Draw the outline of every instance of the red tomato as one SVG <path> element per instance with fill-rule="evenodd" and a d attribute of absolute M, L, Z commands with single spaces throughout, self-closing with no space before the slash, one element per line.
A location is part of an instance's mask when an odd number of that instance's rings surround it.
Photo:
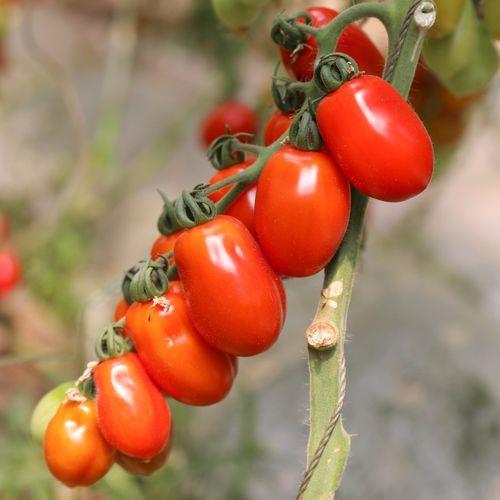
<path fill-rule="evenodd" d="M 229 100 L 215 107 L 205 118 L 201 126 L 201 137 L 203 145 L 207 147 L 218 137 L 227 133 L 226 129 L 228 126 L 232 134 L 243 132 L 252 134 L 256 133 L 258 120 L 253 110 L 243 103 L 235 100 Z"/>
<path fill-rule="evenodd" d="M 384 63 L 384 59 L 377 48 L 365 33 L 355 24 L 350 24 L 343 32 L 337 44 L 336 51 L 348 54 L 357 62 L 359 70 L 369 74 L 378 75 L 382 74 Z M 280 48 L 281 56 L 285 67 L 289 73 L 300 81 L 309 81 L 313 76 L 313 69 L 318 50 L 316 40 L 310 36 L 299 50 L 289 52 L 281 46 Z M 313 7 L 305 11 L 312 17 L 312 26 L 317 27 L 321 27 L 327 24 L 339 14 L 335 10 L 325 7 Z"/>
<path fill-rule="evenodd" d="M 58 410 L 47 426 L 44 437 L 44 453 L 46 462 L 50 471 L 56 478 L 70 487 L 79 486 L 88 486 L 94 483 L 104 476 L 113 464 L 115 454 L 113 448 L 106 442 L 98 428 L 96 410 L 94 401 L 86 400 L 82 402 L 68 401 L 61 404 Z"/>
<path fill-rule="evenodd" d="M 94 380 L 97 392 L 97 410 L 99 427 L 106 440 L 120 452 L 130 456 L 146 460 L 151 459 L 163 449 L 170 433 L 171 423 L 171 417 L 169 408 L 162 394 L 150 379 L 135 353 L 129 353 L 125 355 L 100 362 L 94 370 Z"/>
<path fill-rule="evenodd" d="M 153 306 L 151 302 L 132 304 L 126 316 L 126 330 L 134 345 L 141 362 L 154 382 L 169 395 L 180 402 L 191 405 L 209 405 L 221 401 L 229 393 L 235 373 L 230 356 L 211 347 L 196 330 L 188 316 L 187 305 L 182 287 L 176 286 L 175 282 L 170 284 L 169 290 L 163 297 L 167 303 Z"/>
<path fill-rule="evenodd" d="M 122 298 L 118 303 L 115 309 L 114 314 L 114 321 L 118 321 L 124 317 L 129 307 L 129 304 Z"/>
<path fill-rule="evenodd" d="M 238 356 L 251 356 L 265 351 L 276 341 L 284 320 L 284 314 L 279 287 L 277 283 L 279 279 L 266 261 L 259 247 L 242 223 L 232 217 L 221 215 L 206 223 L 195 227 L 185 233 L 178 239 L 174 249 L 176 263 L 186 294 L 190 316 L 197 329 L 210 344 L 223 351 Z"/>
<path fill-rule="evenodd" d="M 11 250 L 0 251 L 0 296 L 9 292 L 21 281 L 22 273 L 21 264 L 16 254 Z"/>
<path fill-rule="evenodd" d="M 326 145 L 350 182 L 360 191 L 366 195 L 385 201 L 402 201 L 418 194 L 425 189 L 431 179 L 433 168 L 433 147 L 429 136 L 424 126 L 413 109 L 390 84 L 376 76 L 360 76 L 344 84 L 337 90 L 327 95 L 320 103 L 317 110 L 317 120 L 320 132 Z"/>
<path fill-rule="evenodd" d="M 241 221 L 255 237 L 255 230 L 254 213 L 256 190 L 256 182 L 247 188 L 228 208 L 225 213 Z M 253 160 L 246 161 L 229 167 L 217 172 L 210 180 L 211 185 L 238 173 L 244 170 L 255 161 Z M 213 192 L 209 197 L 212 201 L 217 202 L 234 186 L 230 185 Z"/>
<path fill-rule="evenodd" d="M 260 245 L 267 259 L 276 272 L 282 275 L 297 277 L 313 275 L 321 270 L 332 258 L 343 238 L 349 220 L 350 208 L 350 191 L 348 181 L 328 153 L 301 151 L 286 145 L 270 158 L 259 178 L 257 190 L 256 213 L 256 226 Z"/>
<path fill-rule="evenodd" d="M 288 130 L 292 122 L 294 115 L 292 114 L 286 114 L 279 110 L 277 110 L 270 118 L 267 123 L 264 133 L 264 144 L 267 146 L 271 144 L 277 140 L 284 132 Z"/>
<path fill-rule="evenodd" d="M 173 251 L 174 246 L 177 239 L 184 230 L 182 229 L 169 235 L 160 235 L 155 241 L 152 247 L 151 252 L 151 258 L 156 259 L 159 255 L 169 253 L 167 252 Z M 173 265 L 173 259 L 169 259 L 169 265 Z"/>

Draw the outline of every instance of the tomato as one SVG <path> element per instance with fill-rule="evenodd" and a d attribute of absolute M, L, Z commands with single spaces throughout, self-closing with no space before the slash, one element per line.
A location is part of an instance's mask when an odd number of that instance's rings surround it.
<path fill-rule="evenodd" d="M 21 281 L 22 273 L 22 267 L 17 255 L 11 250 L 6 250 L 0 251 L 0 296 L 9 292 Z"/>
<path fill-rule="evenodd" d="M 440 38 L 452 32 L 458 24 L 464 5 L 464 0 L 433 0 L 436 10 L 436 18 L 433 26 L 429 29 L 428 34 L 431 37 Z"/>
<path fill-rule="evenodd" d="M 114 321 L 118 321 L 124 317 L 129 307 L 129 304 L 122 298 L 118 303 L 116 306 L 114 313 Z"/>
<path fill-rule="evenodd" d="M 350 24 L 343 32 L 337 44 L 336 51 L 345 53 L 352 57 L 357 63 L 360 71 L 375 75 L 381 75 L 383 70 L 384 63 L 384 59 L 378 49 L 364 32 L 354 24 Z M 314 37 L 309 37 L 299 50 L 289 51 L 280 46 L 280 51 L 283 63 L 289 74 L 301 81 L 309 81 L 313 76 L 313 69 L 318 50 Z M 313 7 L 305 11 L 312 17 L 312 26 L 317 27 L 325 26 L 339 14 L 335 10 L 325 7 Z"/>
<path fill-rule="evenodd" d="M 462 114 L 455 112 L 449 112 L 445 110 L 442 110 L 433 117 L 428 123 L 428 130 L 435 144 L 451 144 L 457 141 L 462 136 L 464 128 L 464 120 Z"/>
<path fill-rule="evenodd" d="M 282 134 L 288 130 L 293 120 L 294 114 L 286 114 L 279 110 L 277 110 L 270 118 L 267 123 L 264 133 L 264 144 L 267 146 L 271 144 L 277 140 Z"/>
<path fill-rule="evenodd" d="M 229 216 L 219 215 L 212 220 L 189 230 L 178 239 L 174 249 L 177 268 L 186 293 L 190 316 L 196 328 L 210 344 L 223 351 L 238 356 L 251 356 L 265 351 L 276 341 L 284 320 L 284 313 L 277 276 L 265 259 L 258 245 L 240 221 Z"/>
<path fill-rule="evenodd" d="M 70 487 L 79 486 L 88 486 L 94 483 L 104 476 L 113 464 L 115 452 L 111 446 L 105 441 L 98 427 L 95 404 L 89 400 L 81 402 L 71 401 L 63 402 L 49 423 L 44 436 L 44 453 L 46 462 L 50 471 L 56 478 Z"/>
<path fill-rule="evenodd" d="M 54 416 L 65 397 L 67 390 L 75 386 L 75 382 L 66 382 L 54 388 L 45 394 L 39 401 L 33 411 L 30 423 L 31 434 L 34 440 L 38 442 L 42 442 L 45 431 L 50 421 Z"/>
<path fill-rule="evenodd" d="M 378 77 L 367 75 L 356 78 L 345 83 L 337 90 L 329 94 L 319 103 L 317 111 L 317 120 L 320 132 L 335 161 L 355 188 L 368 196 L 386 201 L 401 201 L 416 195 L 425 189 L 431 179 L 434 159 L 432 143 L 424 126 L 413 109 L 390 84 Z"/>
<path fill-rule="evenodd" d="M 177 239 L 184 230 L 182 229 L 178 231 L 168 235 L 160 235 L 155 241 L 151 249 L 151 258 L 154 259 L 158 258 L 162 254 L 166 254 L 171 251 L 173 251 L 174 246 Z M 169 259 L 169 265 L 173 265 L 173 259 Z"/>
<path fill-rule="evenodd" d="M 229 128 L 231 134 L 241 133 L 242 132 L 251 134 L 255 134 L 257 129 L 257 117 L 253 110 L 243 103 L 236 100 L 229 100 L 215 107 L 204 119 L 201 128 L 201 137 L 203 145 L 207 147 L 219 136 L 227 134 L 227 128 Z"/>
<path fill-rule="evenodd" d="M 256 190 L 256 182 L 247 188 L 228 208 L 225 213 L 241 221 L 255 237 L 255 230 L 254 213 Z M 210 185 L 214 184 L 226 178 L 236 174 L 246 169 L 255 160 L 248 160 L 243 163 L 237 164 L 219 171 L 210 179 Z M 234 186 L 230 185 L 213 192 L 209 197 L 212 201 L 217 202 Z"/>
<path fill-rule="evenodd" d="M 125 355 L 99 362 L 94 371 L 94 378 L 97 394 L 97 410 L 100 429 L 106 440 L 119 451 L 130 456 L 147 460 L 151 459 L 163 449 L 169 436 L 171 424 L 171 417 L 169 408 L 162 394 L 150 379 L 135 353 L 129 353 Z"/>
<path fill-rule="evenodd" d="M 189 318 L 184 292 L 181 287 L 172 282 L 167 293 L 163 297 L 168 305 L 159 305 L 153 306 L 151 302 L 132 304 L 126 316 L 126 330 L 134 345 L 141 362 L 152 379 L 162 390 L 175 399 L 183 403 L 193 405 L 209 405 L 221 401 L 228 394 L 233 382 L 235 372 L 229 355 L 219 351 L 210 346 L 197 331 Z"/>
<path fill-rule="evenodd" d="M 212 0 L 212 5 L 215 12 L 221 23 L 231 29 L 236 29 L 245 28 L 251 25 L 256 19 L 259 14 L 262 7 L 267 0 Z"/>
<path fill-rule="evenodd" d="M 310 276 L 320 271 L 332 258 L 343 238 L 349 220 L 350 208 L 350 190 L 348 181 L 329 155 L 323 152 L 301 151 L 286 145 L 270 158 L 259 178 L 257 190 L 256 213 L 256 225 L 259 243 L 268 261 L 277 273 L 286 276 L 295 277 Z"/>

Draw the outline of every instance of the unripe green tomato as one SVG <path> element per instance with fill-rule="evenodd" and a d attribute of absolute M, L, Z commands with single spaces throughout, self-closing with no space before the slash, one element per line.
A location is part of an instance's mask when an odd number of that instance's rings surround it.
<path fill-rule="evenodd" d="M 483 7 L 484 20 L 486 28 L 493 39 L 500 40 L 500 0 L 484 0 Z"/>
<path fill-rule="evenodd" d="M 443 81 L 444 85 L 457 97 L 462 97 L 473 94 L 486 88 L 497 72 L 499 64 L 499 57 L 496 49 L 492 42 L 486 29 L 482 23 L 480 25 L 479 38 L 475 52 L 470 63 L 464 68 L 450 79 Z"/>
<path fill-rule="evenodd" d="M 476 48 L 479 30 L 479 21 L 476 16 L 472 0 L 466 0 L 464 6 L 461 17 L 454 31 L 445 37 L 438 39 L 428 38 L 425 43 L 423 49 L 423 55 L 425 63 L 434 74 L 440 79 L 447 79 L 451 77 L 463 68 L 469 63 Z"/>
<path fill-rule="evenodd" d="M 436 8 L 436 19 L 433 25 L 428 32 L 428 36 L 434 38 L 441 38 L 449 34 L 454 30 L 458 23 L 463 9 L 465 0 L 433 0 Z"/>
<path fill-rule="evenodd" d="M 67 390 L 75 386 L 75 382 L 66 382 L 51 390 L 42 397 L 37 404 L 33 412 L 31 419 L 30 427 L 32 438 L 36 441 L 42 443 L 46 428 L 62 402 L 63 402 Z"/>
<path fill-rule="evenodd" d="M 245 28 L 251 25 L 256 19 L 267 0 L 212 0 L 213 8 L 218 18 L 222 24 L 231 29 Z"/>

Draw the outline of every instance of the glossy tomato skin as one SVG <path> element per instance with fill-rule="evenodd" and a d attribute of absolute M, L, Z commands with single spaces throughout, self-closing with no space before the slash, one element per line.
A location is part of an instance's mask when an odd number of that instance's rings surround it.
<path fill-rule="evenodd" d="M 317 122 L 324 141 L 337 163 L 351 183 L 365 195 L 385 201 L 402 201 L 418 194 L 426 188 L 432 176 L 433 166 L 433 147 L 427 131 L 415 112 L 392 86 L 380 78 L 368 75 L 356 78 L 342 85 L 338 90 L 327 95 L 320 103 L 317 110 Z"/>
<path fill-rule="evenodd" d="M 264 133 L 264 144 L 267 146 L 271 144 L 277 140 L 282 134 L 288 130 L 292 122 L 294 115 L 292 114 L 286 114 L 279 110 L 276 110 L 270 118 L 267 123 Z"/>
<path fill-rule="evenodd" d="M 226 127 L 229 127 L 231 133 L 234 134 L 242 132 L 255 134 L 257 129 L 257 117 L 253 110 L 245 104 L 236 100 L 229 100 L 215 107 L 205 118 L 202 123 L 201 130 L 201 139 L 204 146 L 207 147 L 218 137 L 227 133 Z"/>
<path fill-rule="evenodd" d="M 169 291 L 163 296 L 168 306 L 159 305 L 153 306 L 151 302 L 132 304 L 126 316 L 126 329 L 145 368 L 152 379 L 163 391 L 180 402 L 191 405 L 209 405 L 221 401 L 229 393 L 235 374 L 231 356 L 215 349 L 205 341 L 197 331 L 189 318 L 185 296 L 181 286 L 176 286 L 175 282 L 170 284 Z"/>
<path fill-rule="evenodd" d="M 178 239 L 175 248 L 175 258 L 180 277 L 185 289 L 190 316 L 197 329 L 209 343 L 218 349 L 236 356 L 249 356 L 258 354 L 266 350 L 276 341 L 284 320 L 284 313 L 277 276 L 265 259 L 258 245 L 240 221 L 229 216 L 219 215 L 211 221 L 189 230 Z"/>
<path fill-rule="evenodd" d="M 71 401 L 63 402 L 47 426 L 44 437 L 44 456 L 49 469 L 56 478 L 68 486 L 89 486 L 103 477 L 111 467 L 114 461 L 115 451 L 105 440 L 98 428 L 96 410 L 94 402 L 87 400 L 81 402 Z"/>
<path fill-rule="evenodd" d="M 129 304 L 122 297 L 116 306 L 114 313 L 114 321 L 118 321 L 124 317 L 129 307 Z"/>
<path fill-rule="evenodd" d="M 21 280 L 22 276 L 22 268 L 21 263 L 17 255 L 14 251 L 8 249 L 0 251 L 0 296 L 9 292 L 12 291 Z"/>
<path fill-rule="evenodd" d="M 241 221 L 255 237 L 255 225 L 254 214 L 256 191 L 256 182 L 247 188 L 228 208 L 225 213 Z M 229 167 L 217 172 L 210 180 L 211 185 L 245 170 L 252 164 L 254 160 L 249 160 Z M 233 185 L 229 185 L 214 192 L 209 197 L 212 201 L 217 202 L 231 189 Z"/>
<path fill-rule="evenodd" d="M 138 357 L 135 353 L 129 353 L 125 355 L 100 362 L 94 370 L 94 378 L 97 394 L 97 410 L 99 427 L 104 437 L 116 450 L 127 455 L 145 460 L 149 460 L 159 453 L 165 446 L 171 429 L 171 417 L 169 408 L 161 392 L 150 379 Z"/>
<path fill-rule="evenodd" d="M 350 211 L 350 188 L 346 178 L 328 153 L 300 151 L 291 146 L 285 146 L 272 156 L 264 168 L 258 180 L 256 207 L 256 225 L 259 243 L 268 261 L 277 273 L 284 276 L 295 277 L 310 276 L 320 271 L 332 258 L 343 238 L 348 223 Z"/>
<path fill-rule="evenodd" d="M 336 47 L 336 51 L 348 54 L 357 62 L 359 70 L 368 74 L 381 75 L 383 70 L 384 63 L 384 59 L 378 49 L 364 32 L 357 26 L 351 23 L 343 32 Z M 313 70 L 317 52 L 317 43 L 313 37 L 309 37 L 300 52 L 288 51 L 282 47 L 280 47 L 281 56 L 285 67 L 289 73 L 300 81 L 309 81 L 313 76 Z M 312 26 L 317 27 L 321 27 L 327 24 L 339 14 L 335 10 L 325 7 L 313 7 L 305 11 L 312 17 Z"/>
<path fill-rule="evenodd" d="M 163 254 L 167 254 L 168 252 L 173 251 L 174 246 L 177 239 L 184 230 L 183 229 L 167 235 L 160 235 L 155 241 L 151 249 L 151 258 L 156 259 L 159 255 Z M 169 264 L 172 265 L 173 263 L 173 259 L 169 259 Z"/>

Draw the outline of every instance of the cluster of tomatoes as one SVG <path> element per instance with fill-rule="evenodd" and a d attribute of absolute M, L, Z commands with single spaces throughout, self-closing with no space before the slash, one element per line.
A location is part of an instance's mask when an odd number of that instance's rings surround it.
<path fill-rule="evenodd" d="M 325 93 L 317 106 L 316 121 L 323 143 L 315 150 L 303 150 L 287 138 L 287 130 L 298 115 L 275 113 L 266 126 L 265 141 L 273 150 L 256 181 L 248 185 L 222 216 L 212 212 L 201 222 L 185 225 L 160 236 L 154 243 L 148 265 L 177 269 L 165 292 L 142 299 L 122 300 L 115 310 L 116 325 L 100 338 L 96 350 L 101 360 L 92 365 L 79 382 L 80 392 L 72 388 L 51 418 L 43 435 L 46 462 L 53 475 L 70 486 L 89 485 L 103 476 L 115 461 L 132 473 L 149 474 L 165 463 L 171 441 L 171 416 L 165 395 L 184 404 L 202 406 L 216 403 L 227 397 L 237 373 L 237 359 L 263 353 L 275 343 L 285 322 L 286 298 L 282 278 L 313 276 L 325 267 L 339 249 L 349 222 L 352 187 L 371 197 L 387 201 L 402 201 L 420 193 L 429 183 L 433 168 L 433 148 L 428 135 L 417 115 L 397 91 L 380 77 L 384 59 L 366 35 L 353 24 L 344 33 L 337 48 L 357 60 L 363 73 L 354 72 L 336 89 Z M 228 131 L 254 133 L 258 123 L 252 111 L 236 102 L 227 102 L 206 118 L 201 136 L 207 145 Z M 312 37 L 297 50 L 280 50 L 287 71 L 300 81 L 311 80 L 318 48 Z M 221 200 L 232 186 L 223 181 L 258 164 L 251 152 L 239 162 L 231 164 L 211 178 L 204 207 Z M 337 12 L 324 8 L 314 8 L 307 11 L 313 25 L 322 26 L 335 17 Z M 194 215 L 193 197 L 187 200 L 185 212 Z M 151 283 L 142 287 L 141 294 L 153 287 Z M 147 266 L 134 273 L 147 275 Z"/>
<path fill-rule="evenodd" d="M 8 216 L 4 213 L 0 211 L 0 299 L 14 289 L 19 283 L 22 277 L 22 268 L 20 260 L 16 252 L 8 242 L 10 230 L 10 222 Z"/>

